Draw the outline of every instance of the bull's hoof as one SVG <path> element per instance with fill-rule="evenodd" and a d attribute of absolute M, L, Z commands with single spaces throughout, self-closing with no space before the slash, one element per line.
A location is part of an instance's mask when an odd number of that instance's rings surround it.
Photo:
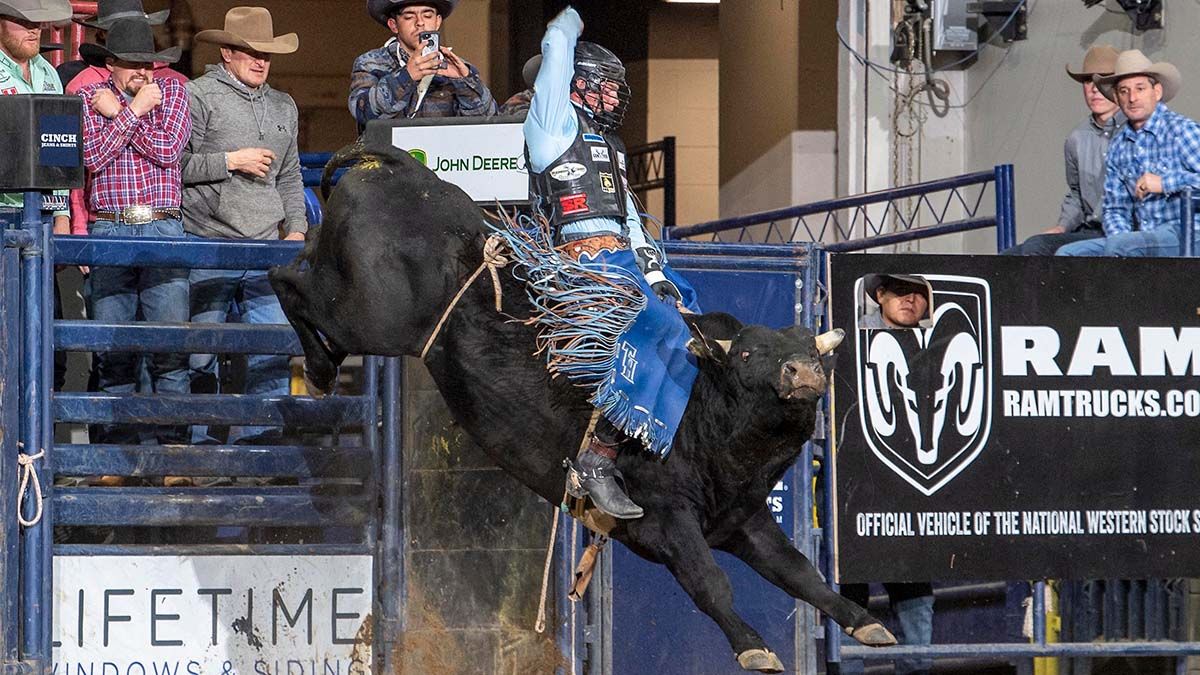
<path fill-rule="evenodd" d="M 737 657 L 738 662 L 743 670 L 767 673 L 782 673 L 785 669 L 777 655 L 765 649 L 751 649 L 740 653 Z"/>
<path fill-rule="evenodd" d="M 884 647 L 896 645 L 897 641 L 894 635 L 879 622 L 875 622 L 854 629 L 846 628 L 846 632 L 853 638 L 865 646 L 876 647 Z"/>
<path fill-rule="evenodd" d="M 304 369 L 304 382 L 307 394 L 315 398 L 322 398 L 328 394 L 327 390 L 322 388 L 315 383 L 307 369 Z"/>

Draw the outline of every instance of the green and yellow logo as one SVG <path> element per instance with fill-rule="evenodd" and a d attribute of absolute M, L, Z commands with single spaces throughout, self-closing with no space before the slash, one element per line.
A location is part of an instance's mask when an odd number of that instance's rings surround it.
<path fill-rule="evenodd" d="M 428 166 L 428 159 L 426 151 L 418 148 L 414 148 L 409 150 L 408 152 L 411 156 L 422 164 Z"/>

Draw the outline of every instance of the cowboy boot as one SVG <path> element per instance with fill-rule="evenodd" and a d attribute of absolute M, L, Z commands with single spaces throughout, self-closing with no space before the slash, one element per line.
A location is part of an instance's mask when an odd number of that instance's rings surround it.
<path fill-rule="evenodd" d="M 590 496 L 597 509 L 613 517 L 620 519 L 634 519 L 642 517 L 643 509 L 631 500 L 617 482 L 616 477 L 619 473 L 615 465 L 616 447 L 603 442 L 594 434 L 588 448 L 580 453 L 575 464 L 582 489 Z"/>

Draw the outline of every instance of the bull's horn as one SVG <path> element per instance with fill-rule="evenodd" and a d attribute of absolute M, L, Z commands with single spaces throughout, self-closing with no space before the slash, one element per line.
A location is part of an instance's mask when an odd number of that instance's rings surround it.
<path fill-rule="evenodd" d="M 815 340 L 819 354 L 824 355 L 829 353 L 839 346 L 845 336 L 844 330 L 837 328 L 817 336 Z"/>
<path fill-rule="evenodd" d="M 724 352 L 728 354 L 732 347 L 732 340 L 713 340 L 716 344 L 720 346 Z"/>

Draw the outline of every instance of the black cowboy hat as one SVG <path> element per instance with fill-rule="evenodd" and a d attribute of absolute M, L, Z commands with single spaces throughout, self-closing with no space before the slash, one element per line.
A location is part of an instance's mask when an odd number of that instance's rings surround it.
<path fill-rule="evenodd" d="M 182 52 L 181 47 L 175 46 L 156 53 L 154 40 L 153 29 L 147 21 L 132 19 L 121 19 L 114 23 L 108 32 L 105 45 L 87 43 L 80 46 L 80 54 L 83 60 L 90 65 L 104 67 L 107 57 L 135 63 L 173 63 L 179 60 Z"/>
<path fill-rule="evenodd" d="M 395 14 L 400 8 L 411 5 L 420 5 L 434 7 L 442 18 L 449 16 L 459 0 L 367 0 L 367 10 L 370 16 L 378 22 L 386 26 L 389 18 Z"/>
<path fill-rule="evenodd" d="M 170 13 L 169 9 L 147 14 L 144 10 L 142 0 L 99 0 L 96 16 L 83 16 L 74 20 L 82 25 L 101 30 L 109 31 L 115 22 L 122 19 L 144 20 L 151 25 L 160 25 L 165 23 Z"/>

